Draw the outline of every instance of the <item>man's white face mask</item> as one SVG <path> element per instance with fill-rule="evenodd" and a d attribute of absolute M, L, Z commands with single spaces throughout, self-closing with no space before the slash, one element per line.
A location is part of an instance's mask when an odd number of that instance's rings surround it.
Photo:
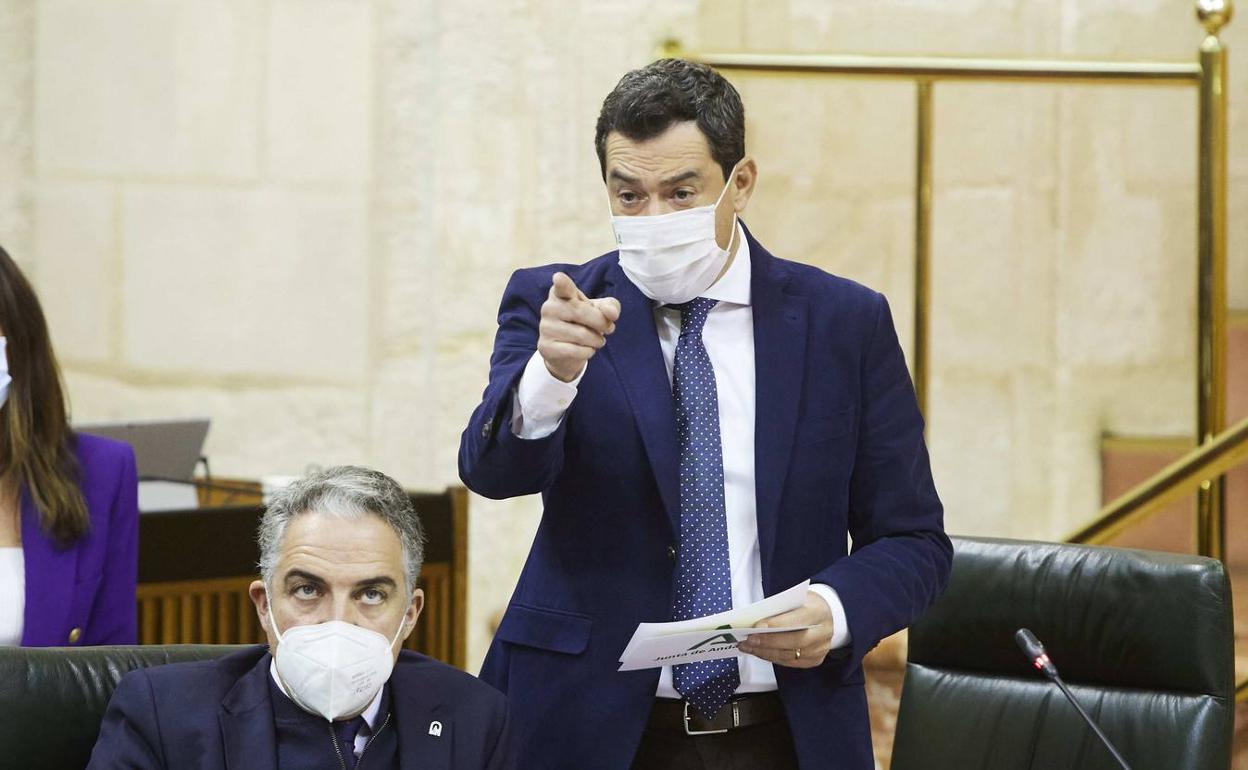
<path fill-rule="evenodd" d="M 316 624 L 291 627 L 283 635 L 277 627 L 269 601 L 268 618 L 279 643 L 274 654 L 277 673 L 288 696 L 303 709 L 331 721 L 362 712 L 389 679 L 394 663 L 392 648 L 403 629 L 406 615 L 390 641 L 380 633 L 338 620 Z"/>
<path fill-rule="evenodd" d="M 735 168 L 714 204 L 650 216 L 610 216 L 619 250 L 619 263 L 626 276 L 649 298 L 667 304 L 680 304 L 698 297 L 716 281 L 728 261 L 737 229 L 737 219 L 734 211 L 732 230 L 727 250 L 719 247 L 715 234 L 716 211 L 735 175 Z"/>
<path fill-rule="evenodd" d="M 11 383 L 7 355 L 7 340 L 5 336 L 0 336 L 0 408 L 6 403 Z"/>

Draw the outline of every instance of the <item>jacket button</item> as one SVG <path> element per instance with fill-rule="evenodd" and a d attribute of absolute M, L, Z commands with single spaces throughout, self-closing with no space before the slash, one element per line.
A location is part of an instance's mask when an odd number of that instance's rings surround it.
<path fill-rule="evenodd" d="M 481 431 L 482 438 L 488 439 L 490 437 L 492 430 L 492 419 L 485 421 L 482 427 L 482 433 Z"/>
<path fill-rule="evenodd" d="M 667 554 L 670 561 L 675 562 L 677 557 L 677 551 L 675 545 L 669 545 L 667 549 Z"/>
<path fill-rule="evenodd" d="M 68 644 L 72 645 L 77 643 L 81 637 L 83 631 L 78 627 L 74 627 L 70 632 L 68 636 Z"/>

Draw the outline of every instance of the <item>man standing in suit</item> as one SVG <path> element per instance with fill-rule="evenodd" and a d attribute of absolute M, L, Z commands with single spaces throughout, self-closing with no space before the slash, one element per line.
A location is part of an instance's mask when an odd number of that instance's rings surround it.
<path fill-rule="evenodd" d="M 424 533 L 408 496 L 389 476 L 362 468 L 338 467 L 305 478 L 278 493 L 265 512 L 259 531 L 261 579 L 250 586 L 250 594 L 269 642 L 216 660 L 134 670 L 121 680 L 109 704 L 88 768 L 240 770 L 351 770 L 358 765 L 369 770 L 429 769 L 492 770 L 511 767 L 505 699 L 496 691 L 467 674 L 400 647 L 414 627 L 425 600 L 416 583 L 423 560 Z"/>
<path fill-rule="evenodd" d="M 504 291 L 487 389 L 460 442 L 460 476 L 472 490 L 494 499 L 541 492 L 545 508 L 531 552 L 483 668 L 482 677 L 509 694 L 521 766 L 528 768 L 837 768 L 874 768 L 860 660 L 880 639 L 908 625 L 939 595 L 952 558 L 924 442 L 923 423 L 885 299 L 859 284 L 771 256 L 739 220 L 756 186 L 756 162 L 745 154 L 743 105 L 733 86 L 708 66 L 664 59 L 625 75 L 603 103 L 595 137 L 618 249 L 586 263 L 519 270 Z M 753 602 L 807 580 L 813 583 L 802 607 L 763 622 L 773 627 L 810 626 L 807 630 L 755 636 L 740 646 L 741 658 L 619 673 L 618 658 L 639 621 L 687 620 Z"/>

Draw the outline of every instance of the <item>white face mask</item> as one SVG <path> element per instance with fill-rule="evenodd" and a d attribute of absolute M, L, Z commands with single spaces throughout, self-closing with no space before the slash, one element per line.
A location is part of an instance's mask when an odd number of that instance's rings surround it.
<path fill-rule="evenodd" d="M 279 644 L 274 654 L 277 672 L 286 693 L 301 708 L 331 721 L 362 712 L 390 677 L 394 663 L 392 648 L 403 629 L 406 618 L 389 642 L 382 634 L 342 621 L 290 627 L 285 634 L 279 633 L 269 602 L 269 620 Z"/>
<path fill-rule="evenodd" d="M 737 229 L 735 211 L 728 249 L 719 248 L 715 234 L 716 210 L 728 189 L 735 172 L 735 167 L 715 204 L 651 216 L 611 216 L 619 253 L 619 263 L 626 276 L 649 298 L 667 304 L 680 304 L 698 297 L 715 282 L 727 263 Z"/>
<path fill-rule="evenodd" d="M 8 394 L 10 389 L 11 379 L 9 372 L 7 353 L 7 340 L 5 336 L 0 336 L 0 408 L 6 403 Z"/>

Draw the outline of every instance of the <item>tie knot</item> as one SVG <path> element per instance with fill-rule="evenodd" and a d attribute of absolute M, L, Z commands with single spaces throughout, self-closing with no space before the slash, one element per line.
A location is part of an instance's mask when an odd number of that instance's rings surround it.
<path fill-rule="evenodd" d="M 671 306 L 681 312 L 681 335 L 690 334 L 700 334 L 710 311 L 718 304 L 718 300 L 700 297 L 690 301 Z"/>
<path fill-rule="evenodd" d="M 336 735 L 340 742 L 349 746 L 354 743 L 355 739 L 361 730 L 365 728 L 367 724 L 363 716 L 358 716 L 350 720 L 334 722 L 334 730 Z"/>

